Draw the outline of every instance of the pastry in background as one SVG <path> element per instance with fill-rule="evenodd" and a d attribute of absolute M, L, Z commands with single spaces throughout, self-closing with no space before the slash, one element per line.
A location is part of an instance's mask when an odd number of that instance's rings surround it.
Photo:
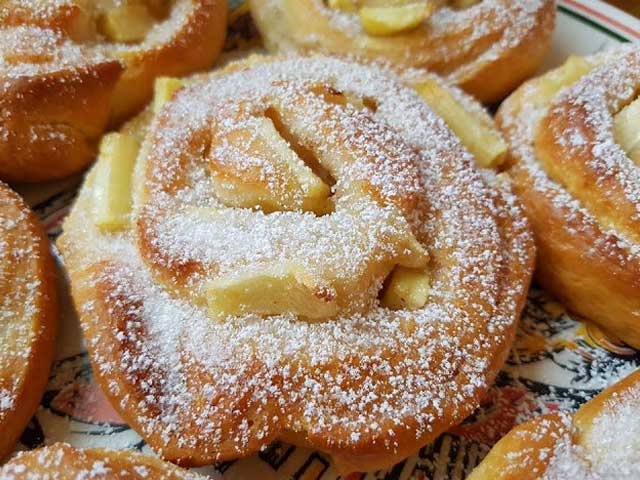
<path fill-rule="evenodd" d="M 413 68 L 428 69 L 445 77 L 448 81 L 461 87 L 483 102 L 494 102 L 502 99 L 517 87 L 522 81 L 534 73 L 548 49 L 555 24 L 555 2 L 550 0 L 266 0 L 249 0 L 253 18 L 268 48 L 274 51 L 295 52 L 318 52 L 367 63 L 372 62 L 388 66 L 410 79 L 414 76 Z"/>
<path fill-rule="evenodd" d="M 82 169 L 94 159 L 98 140 L 107 127 L 117 125 L 142 108 L 151 97 L 155 78 L 161 75 L 182 75 L 211 66 L 221 49 L 226 27 L 226 0 L 45 0 L 41 1 L 3 0 L 0 4 L 0 179 L 13 182 L 40 181 L 63 177 Z"/>
<path fill-rule="evenodd" d="M 467 480 L 526 480 L 549 479 L 621 480 L 637 478 L 640 468 L 640 418 L 638 414 L 640 407 L 640 370 L 616 383 L 582 406 L 573 414 L 555 413 L 539 417 L 515 428 L 498 442 L 483 461 L 469 476 Z"/>
<path fill-rule="evenodd" d="M 500 108 L 497 119 L 510 145 L 509 173 L 524 204 L 535 231 L 538 250 L 537 276 L 541 284 L 573 311 L 594 322 L 609 334 L 638 349 L 640 344 L 640 101 L 637 97 L 640 90 L 640 48 L 628 46 L 586 58 L 570 57 L 563 66 L 524 84 Z"/>
<path fill-rule="evenodd" d="M 0 434 L 0 460 L 9 453 L 38 407 L 49 375 L 49 371 L 54 354 L 57 313 L 55 278 L 55 269 L 50 252 L 48 239 L 35 216 L 21 198 L 6 185 L 0 182 Z"/>

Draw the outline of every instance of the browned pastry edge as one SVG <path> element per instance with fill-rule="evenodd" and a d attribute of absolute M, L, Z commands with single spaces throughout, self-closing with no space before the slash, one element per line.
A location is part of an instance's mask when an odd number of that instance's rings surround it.
<path fill-rule="evenodd" d="M 617 245 L 617 239 L 610 237 L 599 228 L 594 228 L 581 218 L 577 218 L 555 205 L 552 199 L 529 187 L 534 182 L 525 170 L 516 166 L 509 171 L 514 179 L 514 189 L 523 202 L 534 232 L 538 254 L 536 265 L 536 278 L 543 287 L 551 292 L 570 310 L 596 323 L 609 334 L 636 348 L 640 348 L 640 330 L 637 325 L 640 320 L 640 262 L 633 258 L 626 258 L 626 252 Z M 611 324 L 611 319 L 615 319 L 615 325 Z"/>
<path fill-rule="evenodd" d="M 512 49 L 505 55 L 488 64 L 483 68 L 459 80 L 458 85 L 463 89 L 477 98 L 482 103 L 495 103 L 503 99 L 524 81 L 535 73 L 549 50 L 556 21 L 555 2 L 549 2 L 545 9 L 540 10 L 535 21 L 540 26 L 536 29 L 529 31 L 527 35 L 523 37 L 516 47 Z M 543 32 L 550 32 L 546 36 Z"/>
<path fill-rule="evenodd" d="M 550 46 L 556 21 L 556 6 L 553 0 L 543 0 L 542 5 L 534 13 L 529 15 L 526 33 L 508 41 L 508 45 L 500 53 L 482 58 L 484 53 L 503 32 L 498 28 L 491 26 L 491 18 L 483 17 L 456 30 L 449 24 L 432 29 L 439 31 L 434 34 L 430 32 L 431 27 L 420 28 L 388 37 L 370 37 L 364 34 L 352 35 L 344 32 L 338 27 L 328 27 L 334 30 L 322 30 L 322 21 L 331 24 L 332 20 L 313 21 L 321 14 L 316 11 L 310 13 L 309 24 L 291 25 L 279 9 L 294 8 L 285 0 L 281 0 L 274 6 L 266 0 L 249 0 L 254 20 L 262 34 L 269 49 L 275 51 L 317 52 L 364 62 L 380 63 L 411 79 L 413 68 L 427 69 L 444 76 L 450 76 L 450 80 L 484 103 L 494 103 L 503 99 L 521 83 L 536 72 Z M 482 28 L 478 39 L 469 39 L 467 35 L 470 28 Z M 506 29 L 519 27 L 508 23 L 509 17 L 503 15 L 501 26 Z M 305 8 L 302 2 L 294 17 L 302 16 Z M 327 41 L 318 38 L 323 35 L 336 35 Z M 296 32 L 290 33 L 287 29 L 300 29 Z M 406 51 L 413 53 L 402 58 Z"/>
<path fill-rule="evenodd" d="M 615 233 L 587 218 L 585 212 L 558 201 L 557 192 L 545 187 L 537 187 L 540 181 L 531 170 L 530 160 L 522 156 L 523 149 L 514 144 L 511 148 L 508 171 L 513 180 L 514 190 L 521 199 L 534 232 L 538 253 L 536 265 L 536 278 L 543 287 L 552 293 L 573 312 L 594 322 L 610 335 L 636 348 L 640 348 L 640 259 L 637 255 L 630 255 L 624 247 L 619 244 L 620 239 Z M 532 140 L 519 137 L 516 117 L 528 101 L 527 97 L 538 79 L 534 79 L 524 84 L 501 105 L 495 119 L 508 141 L 525 143 Z"/>
<path fill-rule="evenodd" d="M 94 65 L 67 69 L 42 75 L 36 78 L 22 78 L 11 82 L 9 88 L 0 94 L 0 129 L 7 133 L 0 143 L 0 177 L 11 182 L 34 182 L 64 177 L 85 167 L 95 154 L 98 141 L 108 124 L 111 98 L 117 82 L 123 70 L 122 64 L 115 60 L 107 60 Z"/>
<path fill-rule="evenodd" d="M 19 380 L 19 390 L 13 401 L 13 406 L 4 413 L 4 421 L 0 422 L 0 460 L 9 453 L 39 405 L 45 387 L 49 377 L 50 366 L 54 358 L 58 311 L 55 278 L 55 266 L 50 253 L 50 247 L 47 237 L 35 215 L 18 195 L 0 181 L 0 198 L 4 197 L 13 206 L 28 215 L 28 222 L 25 226 L 27 234 L 31 235 L 34 243 L 36 276 L 40 281 L 36 306 L 37 311 L 31 327 L 34 337 L 31 343 L 29 356 L 24 360 L 27 365 L 25 376 Z M 15 372 L 0 372 L 0 375 L 11 377 Z"/>
<path fill-rule="evenodd" d="M 148 102 L 152 95 L 154 78 L 158 76 L 180 76 L 210 67 L 220 52 L 226 35 L 227 15 L 227 0 L 195 0 L 195 12 L 181 30 L 177 31 L 170 41 L 150 50 L 131 52 L 123 52 L 120 58 L 125 62 L 126 68 L 117 84 L 112 97 L 110 120 L 110 127 L 117 126 L 133 114 L 137 112 Z"/>

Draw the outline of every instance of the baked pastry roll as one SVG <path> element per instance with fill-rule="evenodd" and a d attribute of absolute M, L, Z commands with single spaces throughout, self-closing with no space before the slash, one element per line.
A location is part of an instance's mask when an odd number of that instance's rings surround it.
<path fill-rule="evenodd" d="M 211 65 L 221 49 L 226 25 L 226 2 L 222 0 L 45 0 L 41 1 L 1 0 L 0 5 L 0 178 L 9 181 L 37 181 L 63 177 L 83 168 L 93 159 L 99 137 L 109 125 L 116 125 L 142 107 L 151 98 L 155 76 L 163 75 L 183 75 Z"/>
<path fill-rule="evenodd" d="M 387 65 L 412 78 L 412 68 L 428 69 L 443 76 L 484 102 L 494 102 L 503 98 L 536 70 L 549 46 L 555 23 L 555 1 L 548 0 L 327 0 L 249 0 L 252 16 L 268 48 L 279 51 L 318 52 L 357 60 L 364 63 L 371 62 Z"/>
<path fill-rule="evenodd" d="M 57 316 L 54 266 L 49 250 L 48 240 L 34 215 L 19 196 L 0 181 L 0 433 L 0 459 L 8 454 L 38 406 L 48 378 L 50 365 L 53 359 Z"/>
<path fill-rule="evenodd" d="M 571 57 L 563 66 L 523 85 L 502 105 L 497 118 L 511 147 L 511 166 L 509 172 L 524 203 L 536 234 L 538 250 L 537 274 L 539 281 L 573 311 L 598 324 L 603 330 L 636 348 L 640 348 L 640 264 L 639 243 L 640 181 L 637 144 L 640 121 L 640 104 L 636 98 L 639 90 L 640 52 L 636 47 L 626 47 L 587 58 Z"/>
<path fill-rule="evenodd" d="M 111 450 L 96 448 L 80 450 L 63 443 L 58 443 L 35 450 L 21 452 L 0 468 L 0 477 L 4 480 L 26 480 L 51 478 L 73 480 L 89 478 L 103 478 L 113 480 L 125 479 L 130 480 L 143 479 L 182 480 L 205 480 L 203 476 L 180 468 L 151 456 L 142 454 L 132 450 Z"/>
<path fill-rule="evenodd" d="M 251 454 L 277 438 L 331 454 L 340 472 L 369 471 L 391 466 L 473 412 L 505 360 L 525 298 L 532 266 L 532 239 L 517 203 L 505 189 L 489 185 L 457 138 L 414 91 L 377 70 L 320 56 L 232 66 L 224 76 L 199 77 L 191 87 L 167 78 L 159 82 L 155 105 L 120 131 L 103 139 L 100 158 L 87 177 L 59 240 L 96 375 L 115 408 L 164 458 L 186 465 L 200 465 Z"/>
<path fill-rule="evenodd" d="M 640 370 L 616 383 L 582 406 L 573 414 L 555 413 L 539 417 L 515 428 L 498 442 L 483 461 L 469 476 L 468 480 L 521 480 L 578 478 L 586 480 L 619 480 L 636 478 L 640 469 L 640 438 L 637 434 L 640 430 L 640 421 L 637 413 L 640 408 Z"/>

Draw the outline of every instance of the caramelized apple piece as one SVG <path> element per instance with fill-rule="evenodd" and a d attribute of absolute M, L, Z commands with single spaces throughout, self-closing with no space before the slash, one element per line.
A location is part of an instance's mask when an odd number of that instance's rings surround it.
<path fill-rule="evenodd" d="M 179 79 L 171 77 L 160 77 L 155 80 L 154 88 L 153 113 L 158 113 L 164 104 L 171 100 L 175 92 L 184 86 L 183 82 Z"/>
<path fill-rule="evenodd" d="M 207 289 L 207 300 L 210 318 L 220 322 L 229 315 L 240 315 L 252 313 L 260 315 L 275 315 L 291 313 L 309 320 L 326 319 L 336 314 L 338 310 L 334 291 L 320 285 L 297 265 L 287 264 L 280 266 L 271 266 L 252 271 L 226 275 L 212 282 Z"/>
<path fill-rule="evenodd" d="M 435 9 L 435 3 L 429 2 L 410 3 L 405 5 L 373 7 L 375 6 L 365 6 L 360 9 L 359 13 L 361 24 L 365 32 L 371 35 L 380 36 L 387 36 L 412 30 L 416 28 L 428 18 Z"/>
<path fill-rule="evenodd" d="M 101 17 L 99 23 L 100 30 L 110 41 L 125 43 L 134 43 L 142 41 L 153 26 L 155 20 L 148 7 L 142 3 L 126 3 L 107 10 Z"/>
<path fill-rule="evenodd" d="M 223 152 L 218 156 L 213 146 L 210 164 L 218 198 L 228 206 L 247 208 L 260 207 L 264 212 L 301 210 L 324 214 L 331 210 L 330 189 L 298 156 L 280 135 L 269 118 L 256 118 L 251 129 L 240 129 L 227 134 L 227 140 L 236 150 L 237 155 L 259 160 L 250 164 L 237 163 L 227 160 L 228 152 Z"/>
<path fill-rule="evenodd" d="M 405 309 L 414 310 L 421 308 L 426 304 L 430 290 L 429 277 L 428 273 L 423 269 L 414 269 L 399 266 L 395 268 L 390 277 L 388 285 L 381 301 L 382 306 L 395 310 Z"/>
<path fill-rule="evenodd" d="M 637 99 L 628 105 L 617 114 L 614 119 L 614 136 L 616 141 L 628 155 L 636 164 L 640 165 L 640 99 Z"/>
<path fill-rule="evenodd" d="M 136 159 L 140 146 L 138 140 L 131 136 L 117 133 L 111 133 L 104 136 L 100 144 L 99 155 L 93 185 L 94 222 L 97 226 L 106 230 L 115 231 L 127 227 L 129 223 L 129 216 L 131 209 L 131 178 Z"/>
<path fill-rule="evenodd" d="M 474 155 L 477 164 L 481 167 L 495 167 L 501 164 L 506 157 L 507 149 L 507 144 L 491 126 L 486 124 L 486 121 L 476 114 L 465 109 L 453 96 L 448 90 L 442 87 L 435 80 L 428 80 L 415 87 L 419 93 L 434 112 L 438 114 L 458 137 L 463 145 Z"/>
<path fill-rule="evenodd" d="M 536 83 L 536 92 L 532 99 L 535 106 L 539 107 L 543 107 L 549 104 L 560 90 L 564 87 L 570 86 L 588 73 L 594 67 L 588 61 L 581 57 L 575 56 L 570 56 L 562 66 L 549 72 L 538 79 Z"/>

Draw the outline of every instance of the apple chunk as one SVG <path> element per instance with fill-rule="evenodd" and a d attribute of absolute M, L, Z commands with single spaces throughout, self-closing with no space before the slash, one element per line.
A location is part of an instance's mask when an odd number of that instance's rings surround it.
<path fill-rule="evenodd" d="M 113 231 L 128 227 L 129 222 L 129 216 L 131 209 L 131 182 L 133 169 L 135 164 L 140 145 L 137 139 L 128 135 L 117 133 L 112 133 L 104 136 L 100 144 L 98 161 L 96 167 L 93 188 L 94 222 L 100 228 Z"/>
<path fill-rule="evenodd" d="M 292 264 L 269 266 L 249 271 L 225 275 L 209 284 L 207 291 L 207 301 L 210 318 L 219 321 L 230 315 L 256 314 L 261 315 L 275 315 L 291 313 L 308 320 L 315 321 L 328 318 L 336 314 L 338 309 L 334 291 L 319 284 L 299 266 Z"/>
<path fill-rule="evenodd" d="M 302 160 L 277 131 L 271 119 L 264 117 L 256 117 L 251 120 L 251 127 L 236 129 L 226 134 L 225 143 L 212 145 L 209 165 L 218 198 L 227 206 L 246 208 L 260 208 L 267 213 L 277 211 L 307 211 L 322 214 L 329 212 L 332 207 L 330 198 L 331 190 Z"/>
<path fill-rule="evenodd" d="M 499 166 L 507 155 L 507 144 L 494 129 L 481 118 L 463 107 L 448 90 L 444 88 L 434 80 L 428 80 L 416 86 L 417 91 L 434 112 L 440 116 L 459 138 L 462 143 L 473 155 L 478 165 L 485 168 Z"/>
<path fill-rule="evenodd" d="M 551 103 L 556 94 L 563 88 L 571 85 L 588 73 L 594 67 L 586 59 L 576 56 L 570 56 L 562 66 L 547 73 L 538 79 L 534 81 L 536 88 L 532 100 L 535 106 L 539 107 L 543 107 Z"/>
<path fill-rule="evenodd" d="M 395 310 L 405 309 L 414 310 L 421 308 L 426 304 L 430 290 L 429 275 L 424 269 L 416 269 L 399 266 L 395 268 L 390 277 L 388 285 L 385 291 L 381 302 L 382 306 Z"/>
<path fill-rule="evenodd" d="M 619 112 L 614 118 L 614 136 L 616 141 L 628 155 L 635 164 L 640 165 L 640 99 L 637 99 Z"/>
<path fill-rule="evenodd" d="M 155 80 L 154 89 L 153 109 L 154 113 L 158 113 L 164 104 L 171 100 L 175 92 L 183 87 L 184 85 L 180 79 L 171 77 L 160 77 Z"/>
<path fill-rule="evenodd" d="M 147 6 L 141 3 L 126 3 L 108 10 L 99 18 L 99 26 L 101 33 L 107 37 L 110 41 L 125 43 L 136 43 L 143 40 L 154 25 L 155 19 L 149 10 Z"/>

